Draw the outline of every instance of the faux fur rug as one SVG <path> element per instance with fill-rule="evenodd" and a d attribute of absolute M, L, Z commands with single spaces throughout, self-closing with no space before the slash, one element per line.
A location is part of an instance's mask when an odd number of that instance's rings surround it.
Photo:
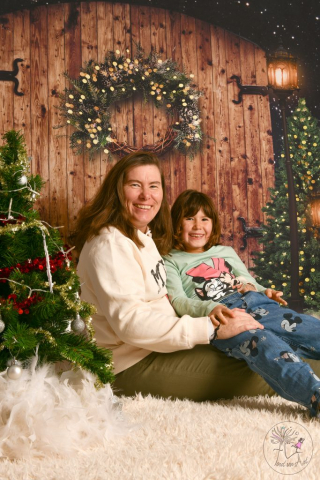
<path fill-rule="evenodd" d="M 319 478 L 320 460 L 320 421 L 310 421 L 303 408 L 276 397 L 270 398 L 261 397 L 236 399 L 214 403 L 195 403 L 188 401 L 171 401 L 138 395 L 134 398 L 122 398 L 122 421 L 133 426 L 126 434 L 112 438 L 103 446 L 91 448 L 87 445 L 85 450 L 63 458 L 48 452 L 45 458 L 35 458 L 28 460 L 10 460 L 3 458 L 0 464 L 0 480 L 169 480 L 237 480 L 276 479 L 315 480 Z"/>
<path fill-rule="evenodd" d="M 55 370 L 55 366 L 48 364 L 37 366 L 37 357 L 34 357 L 28 368 L 23 368 L 21 378 L 14 380 L 8 378 L 5 371 L 0 373 L 0 457 L 13 460 L 37 458 L 45 458 L 51 455 L 68 456 L 87 451 L 91 448 L 106 448 L 110 439 L 127 433 L 131 428 L 124 420 L 117 401 L 109 384 L 98 390 L 95 386 L 95 377 L 87 372 L 79 370 L 74 371 L 70 370 L 58 375 Z"/>

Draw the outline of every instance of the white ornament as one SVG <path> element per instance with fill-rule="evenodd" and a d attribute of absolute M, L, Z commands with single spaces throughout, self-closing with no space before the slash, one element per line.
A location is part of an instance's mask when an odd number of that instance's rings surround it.
<path fill-rule="evenodd" d="M 85 323 L 78 313 L 75 318 L 71 323 L 71 329 L 76 333 L 80 333 L 84 330 L 85 326 Z"/>
<path fill-rule="evenodd" d="M 18 180 L 18 184 L 22 186 L 27 184 L 28 179 L 27 179 L 26 175 L 22 175 Z"/>
<path fill-rule="evenodd" d="M 12 380 L 16 380 L 20 378 L 22 373 L 22 368 L 16 363 L 15 363 L 9 367 L 7 371 L 7 376 Z"/>
<path fill-rule="evenodd" d="M 0 316 L 0 333 L 1 333 L 3 332 L 5 328 L 5 324 L 2 319 L 1 317 L 1 313 Z"/>

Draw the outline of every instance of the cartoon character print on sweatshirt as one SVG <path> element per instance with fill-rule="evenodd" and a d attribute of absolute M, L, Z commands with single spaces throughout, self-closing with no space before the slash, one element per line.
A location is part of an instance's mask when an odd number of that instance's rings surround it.
<path fill-rule="evenodd" d="M 232 273 L 231 266 L 223 258 L 212 258 L 213 267 L 205 263 L 203 263 L 187 271 L 186 274 L 192 277 L 193 283 L 203 283 L 202 288 L 195 288 L 196 295 L 202 300 L 208 300 L 217 301 L 226 295 L 235 291 L 233 287 L 241 283 Z"/>
<path fill-rule="evenodd" d="M 302 323 L 302 319 L 298 316 L 293 317 L 293 314 L 289 313 L 287 313 L 283 315 L 284 317 L 284 319 L 281 323 L 281 327 L 285 330 L 289 332 L 295 332 L 296 330 L 297 325 Z"/>

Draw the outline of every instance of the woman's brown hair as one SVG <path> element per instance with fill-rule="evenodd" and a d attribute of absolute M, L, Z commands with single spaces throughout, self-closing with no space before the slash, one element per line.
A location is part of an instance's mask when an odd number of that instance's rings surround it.
<path fill-rule="evenodd" d="M 138 166 L 150 165 L 154 165 L 159 169 L 163 193 L 163 198 L 160 209 L 155 217 L 150 224 L 153 239 L 161 255 L 167 254 L 171 248 L 172 236 L 172 232 L 170 218 L 170 210 L 166 196 L 166 190 L 164 177 L 160 167 L 160 163 L 156 156 L 149 152 L 139 151 L 126 156 L 117 162 L 108 173 L 99 189 L 93 198 L 85 205 L 81 209 L 75 227 L 75 231 L 71 237 L 79 255 L 85 242 L 98 235 L 100 231 L 103 227 L 113 226 L 119 229 L 122 233 L 133 241 L 140 249 L 144 246 L 138 236 L 136 228 L 131 224 L 126 206 L 123 189 L 127 173 L 131 169 Z"/>
<path fill-rule="evenodd" d="M 200 209 L 202 209 L 206 216 L 212 220 L 212 232 L 208 241 L 203 250 L 207 250 L 213 246 L 220 244 L 221 227 L 217 211 L 211 198 L 207 195 L 198 191 L 189 189 L 183 192 L 176 199 L 171 209 L 171 213 L 173 232 L 173 247 L 178 250 L 185 250 L 181 240 L 182 223 L 183 219 L 197 214 Z"/>

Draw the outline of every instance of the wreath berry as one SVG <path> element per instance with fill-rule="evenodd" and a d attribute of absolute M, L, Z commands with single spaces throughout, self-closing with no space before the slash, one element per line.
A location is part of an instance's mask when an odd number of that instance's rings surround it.
<path fill-rule="evenodd" d="M 179 71 L 175 62 L 169 59 L 162 61 L 154 51 L 145 59 L 144 52 L 139 45 L 136 54 L 133 59 L 120 55 L 119 50 L 109 52 L 103 63 L 98 63 L 90 60 L 81 71 L 78 79 L 72 79 L 65 73 L 72 86 L 64 91 L 59 108 L 69 124 L 76 128 L 70 137 L 70 146 L 77 153 L 88 151 L 91 158 L 95 152 L 102 150 L 106 153 L 114 153 L 121 156 L 140 149 L 117 140 L 111 126 L 110 106 L 117 101 L 131 97 L 136 92 L 142 92 L 145 102 L 152 98 L 157 108 L 163 107 L 173 116 L 175 112 L 180 117 L 178 121 L 169 126 L 164 137 L 155 144 L 143 147 L 143 150 L 153 151 L 159 156 L 174 147 L 184 154 L 192 156 L 200 147 L 202 136 L 200 125 L 201 120 L 198 106 L 198 102 L 201 92 L 194 89 L 191 83 L 193 76 Z"/>

